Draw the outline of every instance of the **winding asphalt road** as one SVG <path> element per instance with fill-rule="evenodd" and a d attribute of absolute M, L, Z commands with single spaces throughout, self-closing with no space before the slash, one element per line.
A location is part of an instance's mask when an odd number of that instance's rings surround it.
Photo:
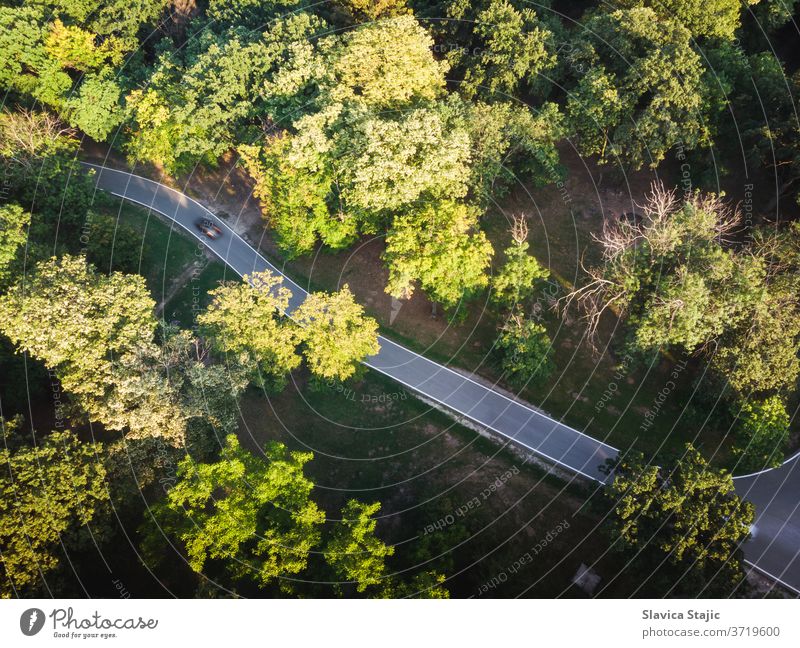
<path fill-rule="evenodd" d="M 571 471 L 601 483 L 609 480 L 599 469 L 608 458 L 613 458 L 619 453 L 617 449 L 561 423 L 533 409 L 381 336 L 379 352 L 363 361 L 366 365 L 420 394 Z M 284 277 L 283 283 L 292 293 L 287 315 L 305 300 L 307 292 L 281 272 L 222 221 L 199 203 L 180 192 L 145 178 L 98 165 L 83 163 L 94 169 L 97 188 L 150 209 L 170 219 L 204 244 L 237 274 L 243 277 L 254 272 L 267 270 Z M 778 469 L 735 479 L 736 491 L 755 505 L 757 513 L 752 539 L 744 546 L 747 562 L 800 594 L 800 456 L 795 456 Z M 225 234 L 217 240 L 210 240 L 199 232 L 195 224 L 198 219 L 211 219 Z"/>
<path fill-rule="evenodd" d="M 526 405 L 513 400 L 467 377 L 381 336 L 379 353 L 365 359 L 364 364 L 420 394 L 571 471 L 603 483 L 608 479 L 599 469 L 607 459 L 617 456 L 617 449 L 550 418 Z M 238 275 L 243 276 L 265 269 L 283 277 L 280 271 L 222 221 L 198 202 L 182 193 L 151 180 L 122 171 L 91 164 L 85 164 L 95 170 L 96 187 L 159 213 L 173 221 L 202 242 Z M 287 312 L 288 316 L 304 300 L 308 292 L 284 275 L 283 285 L 291 291 L 292 297 Z M 195 224 L 200 219 L 210 219 L 223 230 L 223 236 L 211 241 L 199 232 Z"/>

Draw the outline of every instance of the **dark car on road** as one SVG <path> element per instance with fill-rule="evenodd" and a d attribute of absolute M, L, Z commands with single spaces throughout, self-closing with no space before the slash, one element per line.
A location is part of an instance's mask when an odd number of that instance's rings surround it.
<path fill-rule="evenodd" d="M 195 224 L 199 231 L 207 237 L 211 239 L 219 239 L 222 235 L 222 231 L 220 227 L 215 224 L 209 219 L 205 218 L 202 218 L 195 221 Z"/>

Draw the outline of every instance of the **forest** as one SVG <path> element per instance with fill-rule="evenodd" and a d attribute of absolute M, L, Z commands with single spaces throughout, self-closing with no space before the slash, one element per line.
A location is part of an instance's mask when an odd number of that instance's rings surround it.
<path fill-rule="evenodd" d="M 606 596 L 752 596 L 742 554 L 755 508 L 736 494 L 732 477 L 780 466 L 800 445 L 796 420 L 800 366 L 800 70 L 795 0 L 145 0 L 0 0 L 0 426 L 0 597 L 115 596 L 115 578 L 142 597 L 469 597 L 516 556 L 516 547 L 568 518 L 571 526 L 547 557 L 527 567 L 518 588 L 494 595 L 581 596 L 569 581 L 579 562 L 595 561 Z M 553 473 L 402 390 L 362 364 L 379 350 L 378 333 L 471 374 L 621 449 L 605 492 Z M 241 280 L 157 217 L 97 189 L 86 160 L 128 170 L 202 197 L 240 181 L 257 213 L 247 238 L 311 293 L 289 318 L 291 291 L 274 272 L 253 272 Z M 489 502 L 434 533 L 424 532 L 510 469 L 513 475 Z M 592 558 L 563 563 L 575 546 Z"/>

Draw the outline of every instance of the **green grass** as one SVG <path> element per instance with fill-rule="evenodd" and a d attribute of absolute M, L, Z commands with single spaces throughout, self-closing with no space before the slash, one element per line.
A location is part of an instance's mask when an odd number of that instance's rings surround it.
<path fill-rule="evenodd" d="M 279 395 L 266 395 L 251 389 L 240 402 L 243 421 L 239 434 L 242 444 L 257 453 L 269 441 L 281 441 L 293 450 L 312 451 L 315 457 L 304 470 L 316 486 L 314 498 L 331 519 L 348 499 L 381 502 L 379 533 L 385 541 L 399 546 L 392 565 L 417 570 L 420 562 L 444 552 L 444 557 L 426 566 L 456 577 L 447 584 L 454 597 L 477 595 L 480 586 L 525 554 L 563 520 L 568 520 L 571 528 L 548 547 L 548 551 L 497 589 L 483 594 L 488 597 L 517 595 L 531 583 L 535 584 L 526 596 L 554 596 L 562 593 L 575 594 L 569 583 L 580 563 L 599 558 L 607 544 L 598 530 L 596 514 L 582 507 L 589 489 L 579 484 L 565 485 L 509 450 L 460 425 L 400 389 L 395 383 L 370 370 L 362 378 L 349 381 L 345 386 L 323 385 L 310 389 L 304 372 L 295 373 L 295 380 Z M 502 475 L 506 475 L 514 474 L 486 498 L 481 494 Z M 443 529 L 426 532 L 434 523 L 451 515 L 453 522 Z M 454 513 L 476 497 L 481 503 L 461 516 Z"/>
<path fill-rule="evenodd" d="M 104 209 L 106 214 L 133 228 L 139 234 L 138 265 L 138 273 L 143 275 L 155 300 L 160 303 L 167 293 L 173 280 L 178 277 L 185 268 L 194 261 L 201 252 L 200 243 L 191 239 L 178 225 L 168 224 L 156 214 L 136 205 L 123 201 L 118 207 Z"/>
<path fill-rule="evenodd" d="M 424 316 L 389 324 L 387 309 L 374 307 L 361 298 L 367 312 L 378 320 L 382 334 L 436 361 L 473 372 L 508 389 L 566 424 L 621 449 L 636 448 L 649 456 L 680 451 L 687 442 L 693 442 L 716 465 L 726 465 L 731 456 L 723 432 L 696 422 L 694 408 L 685 406 L 692 401 L 694 369 L 691 365 L 679 373 L 679 380 L 672 380 L 678 361 L 661 355 L 646 361 L 626 362 L 620 350 L 625 330 L 613 315 L 605 320 L 601 328 L 600 353 L 584 340 L 585 324 L 576 318 L 564 319 L 552 310 L 546 298 L 551 286 L 560 287 L 556 297 L 562 296 L 565 289 L 555 278 L 547 286 L 543 285 L 531 301 L 541 304 L 539 315 L 553 342 L 556 371 L 544 385 L 515 390 L 505 383 L 492 349 L 502 318 L 482 303 L 484 296 L 469 305 L 466 318 L 443 330 L 430 328 Z M 590 239 L 590 232 L 578 229 L 571 220 L 554 218 L 546 225 L 546 233 L 531 228 L 532 251 L 541 260 L 549 259 L 555 276 L 575 277 L 577 260 L 568 250 L 585 249 Z M 341 263 L 349 261 L 349 254 L 322 253 L 310 259 L 301 259 L 288 264 L 272 255 L 272 260 L 297 282 L 318 289 L 332 289 L 352 276 L 353 269 L 342 272 Z M 498 251 L 508 244 L 508 236 L 503 219 L 491 216 L 484 221 L 484 229 Z M 660 392 L 672 382 L 676 384 L 660 404 Z M 651 425 L 642 426 L 652 412 Z M 303 274 L 312 268 L 311 281 Z"/>
<path fill-rule="evenodd" d="M 692 370 L 683 372 L 648 428 L 641 427 L 659 397 L 659 393 L 670 381 L 675 363 L 661 356 L 650 366 L 639 362 L 618 371 L 623 358 L 612 350 L 619 347 L 623 330 L 613 317 L 605 323 L 603 338 L 611 343 L 600 356 L 583 339 L 584 326 L 580 321 L 564 320 L 552 311 L 542 298 L 541 318 L 552 337 L 557 371 L 543 386 L 524 388 L 519 395 L 565 423 L 622 449 L 634 447 L 649 455 L 680 450 L 687 441 L 695 442 L 715 464 L 723 465 L 731 458 L 722 433 L 706 426 L 698 438 L 698 424 L 688 420 L 684 405 L 692 400 Z M 476 372 L 492 382 L 504 383 L 491 352 L 499 322 L 497 314 L 475 302 L 464 321 L 446 329 L 445 334 L 419 328 L 414 321 L 389 325 L 387 313 L 368 305 L 365 310 L 378 319 L 383 334 L 439 362 Z M 158 302 L 169 290 L 171 282 L 191 264 L 206 258 L 197 256 L 198 245 L 176 226 L 172 227 L 137 206 L 123 204 L 119 218 L 141 234 L 140 269 Z M 531 231 L 532 250 L 541 260 L 549 259 L 551 267 L 561 277 L 575 276 L 577 260 L 567 250 L 587 247 L 590 232 L 576 228 L 573 220 L 552 218 L 546 224 L 546 232 Z M 235 279 L 219 262 L 211 262 L 198 274 L 192 274 L 164 308 L 164 318 L 190 328 L 197 312 L 208 304 L 207 293 L 223 279 Z M 323 254 L 316 259 L 310 284 L 312 289 L 333 289 L 342 279 L 337 263 L 348 256 Z M 487 217 L 484 227 L 498 251 L 508 243 L 504 222 L 499 217 Z M 284 269 L 303 286 L 309 283 L 303 275 L 305 259 Z"/>
<path fill-rule="evenodd" d="M 244 445 L 257 453 L 266 442 L 277 440 L 296 450 L 313 451 L 315 457 L 305 470 L 315 484 L 315 499 L 333 519 L 348 498 L 381 502 L 380 534 L 389 542 L 397 545 L 396 566 L 416 570 L 419 562 L 441 553 L 444 557 L 426 566 L 455 577 L 446 584 L 455 597 L 479 595 L 484 584 L 504 573 L 503 586 L 484 591 L 482 596 L 536 596 L 579 595 L 569 582 L 580 564 L 598 561 L 606 579 L 620 568 L 602 557 L 608 542 L 598 529 L 598 514 L 584 504 L 588 490 L 581 484 L 566 484 L 548 475 L 510 449 L 494 443 L 431 408 L 382 375 L 368 371 L 345 386 L 323 385 L 310 389 L 304 372 L 295 373 L 294 380 L 281 394 L 263 394 L 252 388 L 241 400 L 242 424 L 238 433 Z M 163 292 L 197 260 L 195 243 L 153 216 L 127 204 L 121 209 L 123 220 L 142 234 L 140 268 L 152 289 Z M 222 280 L 233 278 L 220 262 L 203 263 L 165 305 L 164 316 L 191 328 L 196 312 L 208 304 L 208 292 Z M 577 370 L 574 385 L 561 376 L 542 403 L 551 410 L 565 409 L 567 421 L 582 419 L 594 406 L 593 399 L 608 377 L 597 371 L 590 388 L 583 385 L 582 398 L 574 399 L 569 389 L 580 389 L 580 374 L 591 375 L 592 361 L 586 360 L 586 367 Z M 461 346 L 457 359 L 468 364 L 482 362 L 497 322 L 485 314 L 471 330 L 470 345 Z M 570 529 L 558 535 L 536 559 L 510 574 L 509 567 L 536 547 L 565 519 Z M 511 469 L 519 472 L 466 516 L 453 515 Z M 428 356 L 449 361 L 460 336 L 452 336 L 425 350 Z M 577 361 L 566 346 L 557 344 L 557 361 L 575 369 Z M 428 535 L 425 529 L 450 514 L 456 520 L 445 529 Z M 534 403 L 542 394 L 525 392 Z M 557 321 L 546 315 L 548 326 L 557 327 Z M 408 345 L 420 349 L 420 342 L 406 339 Z M 597 423 L 614 428 L 610 418 Z M 483 372 L 492 377 L 492 368 L 486 365 Z"/>
<path fill-rule="evenodd" d="M 163 313 L 165 319 L 169 322 L 176 321 L 182 328 L 194 328 L 196 315 L 207 307 L 210 302 L 209 292 L 218 286 L 221 281 L 238 280 L 238 275 L 234 275 L 220 262 L 212 261 L 203 266 L 197 266 L 186 283 L 177 291 L 165 305 Z"/>

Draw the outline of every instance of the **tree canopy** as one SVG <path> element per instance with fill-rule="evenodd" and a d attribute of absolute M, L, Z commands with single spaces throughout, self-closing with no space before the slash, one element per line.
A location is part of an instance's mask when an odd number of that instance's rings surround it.
<path fill-rule="evenodd" d="M 207 367 L 204 362 L 204 351 L 188 332 L 161 330 L 161 344 L 155 341 L 157 322 L 153 313 L 154 304 L 141 276 L 112 272 L 107 275 L 99 273 L 82 258 L 67 255 L 37 264 L 34 272 L 18 282 L 0 300 L 0 329 L 17 347 L 42 361 L 58 378 L 65 391 L 73 397 L 78 407 L 77 416 L 83 411 L 91 421 L 102 423 L 106 429 L 124 431 L 131 438 L 157 436 L 174 445 L 182 445 L 186 439 L 187 425 L 204 421 L 227 432 L 236 426 L 236 414 L 231 403 L 244 385 L 237 373 L 218 367 Z"/>
<path fill-rule="evenodd" d="M 143 528 L 146 548 L 153 562 L 158 562 L 162 532 L 182 543 L 189 566 L 195 571 L 202 572 L 210 560 L 222 560 L 227 571 L 235 578 L 249 578 L 265 586 L 279 578 L 297 574 L 307 567 L 310 552 L 320 541 L 324 514 L 310 498 L 314 484 L 303 475 L 303 467 L 312 457 L 311 453 L 290 452 L 281 444 L 273 442 L 264 447 L 262 459 L 241 448 L 235 436 L 229 435 L 218 461 L 211 463 L 197 463 L 188 457 L 179 463 L 176 483 L 164 499 L 152 508 L 152 519 Z"/>
<path fill-rule="evenodd" d="M 635 170 L 645 165 L 655 167 L 663 160 L 668 150 L 680 143 L 688 151 L 709 142 L 709 134 L 704 109 L 706 96 L 701 59 L 693 49 L 689 30 L 676 21 L 659 19 L 650 8 L 643 7 L 591 15 L 581 27 L 573 56 L 575 64 L 586 64 L 590 73 L 580 75 L 569 97 L 567 110 L 572 127 L 578 133 L 580 150 L 585 155 L 600 155 L 600 161 L 619 160 Z"/>
<path fill-rule="evenodd" d="M 434 40 L 412 15 L 406 14 L 364 24 L 335 38 L 326 41 L 323 52 L 329 77 L 322 83 L 332 102 L 361 104 L 378 109 L 398 108 L 423 100 L 433 100 L 443 93 L 448 65 L 430 55 Z"/>
<path fill-rule="evenodd" d="M 341 381 L 355 374 L 358 363 L 379 350 L 377 321 L 365 315 L 363 307 L 355 302 L 348 286 L 344 285 L 342 289 L 332 294 L 311 293 L 293 313 L 294 318 L 301 328 L 302 351 L 311 373 L 320 378 Z"/>
<path fill-rule="evenodd" d="M 762 401 L 746 402 L 742 404 L 738 417 L 737 434 L 738 440 L 733 452 L 737 458 L 737 468 L 741 471 L 755 472 L 769 468 L 780 466 L 783 460 L 783 452 L 789 438 L 790 417 L 781 398 L 777 396 L 772 396 Z"/>
<path fill-rule="evenodd" d="M 309 41 L 321 27 L 321 22 L 304 13 L 271 23 L 268 30 L 257 36 L 234 31 L 221 35 L 206 31 L 183 51 L 162 53 L 145 89 L 134 89 L 126 96 L 130 133 L 127 145 L 128 154 L 134 161 L 153 161 L 170 171 L 186 170 L 201 160 L 213 164 L 220 155 L 233 146 L 236 136 L 261 113 L 280 121 L 284 110 L 291 109 L 294 97 L 302 92 L 314 74 L 313 47 Z"/>
<path fill-rule="evenodd" d="M 740 25 L 740 14 L 743 4 L 736 0 L 614 0 L 613 4 L 622 8 L 643 7 L 648 7 L 654 10 L 661 18 L 674 19 L 689 29 L 694 38 L 705 37 L 732 38 Z M 758 4 L 759 0 L 748 0 L 746 4 L 754 5 Z"/>
<path fill-rule="evenodd" d="M 535 84 L 539 75 L 551 72 L 556 63 L 554 34 L 539 18 L 533 7 L 518 8 L 508 0 L 488 0 L 479 2 L 454 2 L 447 4 L 448 19 L 460 26 L 466 25 L 472 33 L 462 36 L 468 44 L 448 50 L 448 58 L 456 70 L 462 71 L 463 77 L 459 90 L 469 97 L 480 95 L 487 99 L 494 99 L 518 96 L 521 91 Z"/>
<path fill-rule="evenodd" d="M 492 278 L 492 299 L 498 304 L 512 308 L 518 305 L 525 299 L 532 295 L 538 282 L 549 277 L 549 271 L 540 265 L 537 259 L 532 255 L 528 253 L 529 245 L 528 240 L 528 227 L 524 216 L 520 215 L 514 217 L 512 228 L 512 245 L 505 250 L 506 262 Z"/>
<path fill-rule="evenodd" d="M 385 584 L 386 570 L 385 559 L 394 554 L 394 548 L 386 545 L 375 536 L 377 522 L 373 516 L 380 511 L 380 503 L 366 504 L 350 499 L 342 510 L 342 521 L 336 528 L 325 550 L 326 561 L 331 565 L 338 577 L 345 581 L 354 583 L 357 592 L 363 592 L 369 587 Z"/>
<path fill-rule="evenodd" d="M 282 285 L 282 279 L 267 271 L 247 276 L 244 282 L 230 282 L 211 291 L 212 302 L 198 318 L 204 334 L 218 352 L 231 355 L 227 359 L 249 370 L 256 367 L 261 385 L 267 382 L 263 376 L 269 376 L 279 384 L 285 381 L 285 375 L 300 364 L 301 359 L 295 349 L 298 341 L 299 333 L 291 322 L 283 319 L 292 293 Z"/>
<path fill-rule="evenodd" d="M 748 538 L 754 517 L 753 506 L 736 496 L 731 474 L 711 468 L 692 445 L 687 445 L 685 452 L 671 465 L 664 468 L 645 463 L 641 455 L 632 454 L 621 459 L 615 468 L 614 479 L 605 494 L 612 508 L 610 533 L 618 548 L 632 556 L 639 554 L 653 572 L 649 578 L 651 582 L 668 570 L 667 589 L 673 593 L 692 592 L 696 596 L 701 593 L 714 596 L 714 592 L 731 592 L 743 578 L 741 563 L 741 545 Z"/>
<path fill-rule="evenodd" d="M 546 381 L 554 369 L 552 344 L 544 326 L 536 321 L 524 318 L 517 314 L 513 314 L 501 329 L 496 345 L 501 356 L 501 367 L 510 382 L 516 386 L 539 385 Z"/>
<path fill-rule="evenodd" d="M 141 276 L 113 273 L 108 276 L 98 274 L 83 258 L 67 256 L 40 263 L 33 274 L 26 277 L 0 298 L 0 326 L 3 332 L 18 348 L 41 360 L 56 372 L 65 390 L 75 395 L 89 414 L 117 429 L 127 423 L 114 402 L 114 361 L 137 348 L 142 342 L 153 338 L 156 326 L 153 310 L 155 305 Z"/>
<path fill-rule="evenodd" d="M 385 259 L 390 273 L 387 291 L 398 298 L 408 298 L 413 294 L 415 281 L 419 283 L 431 298 L 449 307 L 455 306 L 460 300 L 488 285 L 487 271 L 493 252 L 490 242 L 477 226 L 477 215 L 473 209 L 461 203 L 443 202 L 438 204 L 427 203 L 416 210 L 396 216 L 386 239 Z"/>
<path fill-rule="evenodd" d="M 101 511 L 108 498 L 105 469 L 97 454 L 102 450 L 99 444 L 83 443 L 70 431 L 57 431 L 41 438 L 35 447 L 24 446 L 12 451 L 4 447 L 0 449 L 0 573 L 0 597 L 18 596 L 32 586 L 43 585 L 61 562 L 61 545 L 75 548 L 80 542 L 80 534 Z M 0 419 L 5 440 L 10 423 Z"/>
<path fill-rule="evenodd" d="M 10 267 L 17 259 L 19 250 L 26 240 L 27 227 L 30 223 L 30 214 L 24 211 L 19 205 L 14 204 L 0 205 L 0 287 L 5 285 L 11 274 Z"/>

